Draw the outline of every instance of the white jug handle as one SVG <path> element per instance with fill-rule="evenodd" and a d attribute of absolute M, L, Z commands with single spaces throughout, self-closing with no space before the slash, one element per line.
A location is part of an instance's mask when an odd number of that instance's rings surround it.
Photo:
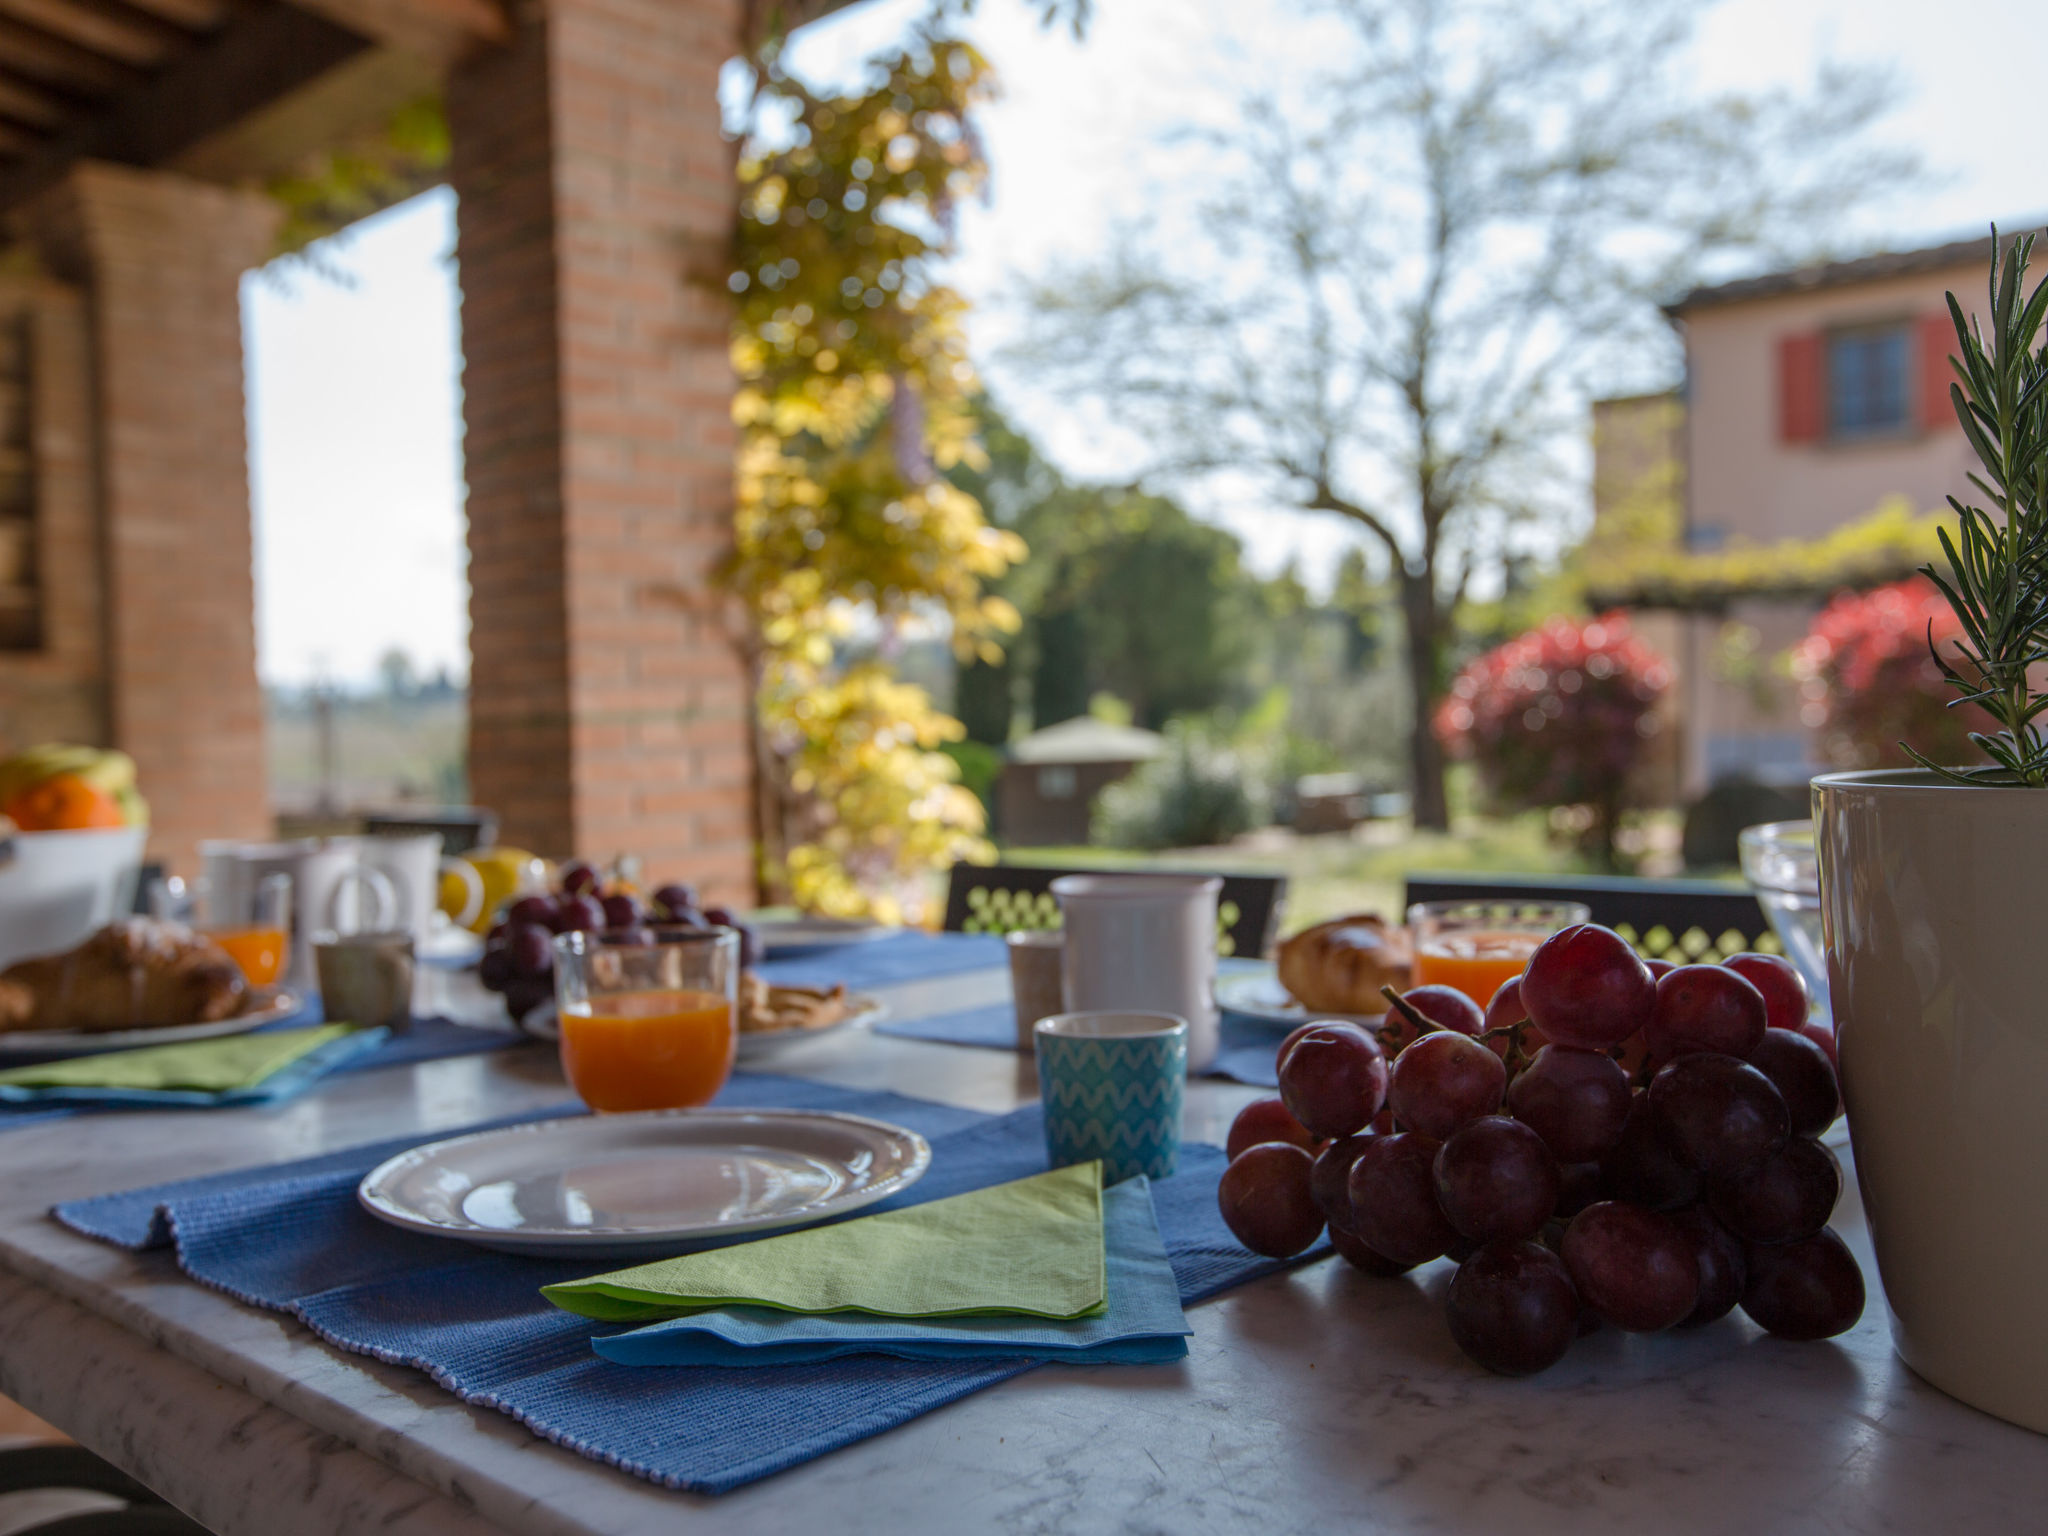
<path fill-rule="evenodd" d="M 395 888 L 383 872 L 365 865 L 353 865 L 342 870 L 330 892 L 325 917 L 327 927 L 338 932 L 341 926 L 339 920 L 339 904 L 343 889 L 353 881 L 362 885 L 370 897 L 373 915 L 366 924 L 360 924 L 357 931 L 388 931 L 394 926 L 399 905 Z"/>
<path fill-rule="evenodd" d="M 438 862 L 441 874 L 455 874 L 463 883 L 465 895 L 461 913 L 452 917 L 453 926 L 469 929 L 482 914 L 485 898 L 485 888 L 480 874 L 474 865 L 463 859 L 444 857 Z"/>

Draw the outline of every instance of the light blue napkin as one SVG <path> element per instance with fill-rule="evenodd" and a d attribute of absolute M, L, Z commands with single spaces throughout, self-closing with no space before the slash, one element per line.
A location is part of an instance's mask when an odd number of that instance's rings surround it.
<path fill-rule="evenodd" d="M 592 1340 L 602 1357 L 629 1365 L 757 1366 L 815 1362 L 854 1354 L 952 1360 L 1025 1358 L 1071 1364 L 1156 1364 L 1186 1357 L 1189 1327 L 1181 1307 L 1178 1286 L 1161 1238 L 1147 1180 L 1142 1175 L 1110 1188 L 1102 1195 L 1108 1302 L 1102 1314 L 1063 1322 L 1012 1313 L 921 1319 L 850 1313 L 800 1314 L 767 1308 L 735 1307 L 701 1312 Z"/>

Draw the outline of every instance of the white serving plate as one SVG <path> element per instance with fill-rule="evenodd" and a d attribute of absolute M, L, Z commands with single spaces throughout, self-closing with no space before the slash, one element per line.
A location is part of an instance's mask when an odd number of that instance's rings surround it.
<path fill-rule="evenodd" d="M 801 1225 L 862 1208 L 913 1185 L 928 1169 L 931 1153 L 924 1137 L 885 1122 L 841 1113 L 707 1108 L 554 1119 L 448 1139 L 407 1150 L 376 1167 L 358 1185 L 358 1200 L 370 1214 L 400 1227 L 514 1253 L 598 1259 L 679 1251 L 698 1241 Z"/>
<path fill-rule="evenodd" d="M 1331 1019 L 1355 1022 L 1377 1028 L 1384 1016 L 1384 1011 L 1361 1015 L 1308 1010 L 1281 986 L 1273 967 L 1268 965 L 1257 969 L 1248 968 L 1219 976 L 1216 985 L 1216 994 L 1219 1005 L 1234 1014 L 1259 1021 L 1292 1028 L 1311 1020 Z"/>
<path fill-rule="evenodd" d="M 303 1008 L 304 1000 L 287 990 L 259 991 L 248 996 L 245 1012 L 224 1019 L 187 1025 L 110 1031 L 53 1030 L 0 1032 L 0 1057 L 36 1059 L 79 1056 L 225 1037 L 244 1033 L 291 1018 Z"/>
<path fill-rule="evenodd" d="M 825 1038 L 843 1032 L 868 1028 L 888 1016 L 888 1006 L 878 998 L 863 993 L 849 996 L 850 1012 L 845 1018 L 831 1025 L 813 1029 L 791 1028 L 775 1031 L 740 1031 L 737 1038 L 736 1061 L 751 1061 L 774 1055 L 801 1042 Z M 544 1003 L 528 1014 L 519 1026 L 529 1034 L 551 1041 L 560 1040 L 559 1020 L 553 1003 Z"/>
<path fill-rule="evenodd" d="M 749 921 L 767 956 L 785 956 L 870 942 L 891 936 L 904 930 L 864 920 L 804 917 Z"/>

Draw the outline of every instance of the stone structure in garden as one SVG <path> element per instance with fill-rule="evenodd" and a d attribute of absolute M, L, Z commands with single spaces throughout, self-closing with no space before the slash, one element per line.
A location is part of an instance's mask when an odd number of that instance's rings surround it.
<path fill-rule="evenodd" d="M 506 840 L 548 851 L 639 852 L 655 872 L 686 872 L 721 897 L 751 889 L 751 754 L 747 676 L 708 578 L 730 540 L 731 442 L 723 254 L 734 218 L 734 179 L 715 94 L 720 67 L 763 30 L 832 6 L 695 0 L 42 0 L 0 17 L 0 211 L 16 249 L 0 269 L 0 744 L 59 738 L 124 747 L 136 756 L 157 815 L 151 852 L 184 863 L 202 836 L 262 836 L 269 826 L 255 652 L 238 282 L 273 252 L 281 212 L 259 189 L 371 133 L 425 95 L 445 100 L 458 207 L 474 662 L 469 767 L 474 797 L 502 813 Z"/>

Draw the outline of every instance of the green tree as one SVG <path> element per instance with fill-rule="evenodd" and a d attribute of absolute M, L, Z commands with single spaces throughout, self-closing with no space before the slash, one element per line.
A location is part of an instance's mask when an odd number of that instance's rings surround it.
<path fill-rule="evenodd" d="M 1829 70 L 1815 93 L 1693 98 L 1685 80 L 1697 0 L 1331 0 L 1354 46 L 1282 99 L 1251 99 L 1233 128 L 1210 137 L 1211 157 L 1187 217 L 1158 216 L 1108 262 L 1052 271 L 1039 286 L 1033 344 L 1018 359 L 1067 396 L 1103 405 L 1154 445 L 1147 476 L 1172 485 L 1224 474 L 1264 486 L 1277 504 L 1347 519 L 1385 560 L 1401 619 L 1409 709 L 1408 762 L 1418 825 L 1447 826 L 1443 752 L 1427 724 L 1448 683 L 1452 616 L 1477 577 L 1494 576 L 1530 525 L 1567 518 L 1581 498 L 1564 456 L 1592 379 L 1675 362 L 1657 303 L 1709 264 L 1806 256 L 1862 193 L 1898 186 L 1903 166 L 1862 136 L 1892 100 L 1882 79 Z"/>

